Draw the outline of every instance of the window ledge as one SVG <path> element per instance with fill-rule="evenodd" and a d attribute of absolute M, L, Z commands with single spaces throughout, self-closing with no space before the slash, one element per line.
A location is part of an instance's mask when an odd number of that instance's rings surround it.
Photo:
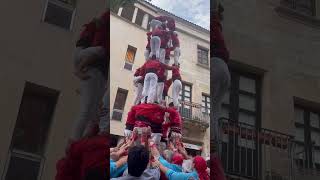
<path fill-rule="evenodd" d="M 110 14 L 111 14 L 116 17 L 132 25 L 133 25 L 138 28 L 146 32 L 149 32 L 149 30 L 142 27 L 143 26 L 138 25 L 135 23 L 134 23 L 131 21 L 121 16 L 120 16 L 117 14 L 111 11 L 110 10 Z"/>
<path fill-rule="evenodd" d="M 199 66 L 206 69 L 210 70 L 209 66 L 205 64 L 200 64 L 202 63 L 197 62 L 197 66 Z"/>
<path fill-rule="evenodd" d="M 275 10 L 280 16 L 288 18 L 296 21 L 306 25 L 309 26 L 316 28 L 320 28 L 320 19 L 315 18 L 317 17 L 305 15 L 294 10 L 283 6 L 278 6 L 280 7 L 275 8 Z"/>

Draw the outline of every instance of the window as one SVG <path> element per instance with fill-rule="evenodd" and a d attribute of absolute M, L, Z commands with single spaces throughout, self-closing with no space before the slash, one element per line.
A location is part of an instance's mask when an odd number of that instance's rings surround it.
<path fill-rule="evenodd" d="M 179 100 L 181 101 L 188 102 L 192 102 L 192 88 L 191 84 L 184 82 L 182 84 L 182 88 L 179 95 Z M 192 118 L 192 107 L 190 105 L 186 105 L 182 104 L 180 108 L 180 112 L 182 117 L 186 117 L 190 119 Z"/>
<path fill-rule="evenodd" d="M 205 65 L 209 65 L 208 56 L 208 49 L 203 48 L 198 46 L 198 63 Z"/>
<path fill-rule="evenodd" d="M 294 111 L 295 119 L 295 139 L 296 145 L 294 157 L 297 165 L 306 168 L 315 168 L 320 169 L 320 161 L 319 157 L 320 153 L 320 111 L 316 111 L 313 109 L 309 109 L 305 107 L 295 103 Z"/>
<path fill-rule="evenodd" d="M 127 5 L 123 7 L 121 14 L 121 18 L 122 17 L 130 21 L 131 22 L 132 20 L 135 8 L 135 7 L 132 3 L 128 3 Z"/>
<path fill-rule="evenodd" d="M 139 9 L 138 10 L 135 22 L 137 25 L 142 26 L 143 22 L 144 15 L 146 14 L 143 10 Z"/>
<path fill-rule="evenodd" d="M 113 120 L 117 120 L 121 121 L 122 119 L 123 112 L 125 105 L 128 93 L 128 92 L 129 91 L 124 89 L 118 88 L 114 104 L 112 118 Z"/>
<path fill-rule="evenodd" d="M 221 110 L 221 116 L 230 120 L 227 121 L 223 120 L 222 123 L 227 127 L 234 127 L 232 122 L 235 121 L 235 126 L 239 128 L 240 132 L 244 133 L 249 135 L 244 136 L 240 136 L 236 134 L 222 134 L 221 156 L 223 165 L 227 173 L 234 174 L 238 174 L 239 176 L 257 178 L 259 169 L 257 169 L 258 165 L 258 152 L 256 146 L 257 146 L 256 141 L 249 138 L 251 132 L 256 130 L 260 126 L 259 120 L 261 115 L 260 110 L 260 77 L 254 74 L 244 72 L 231 69 L 231 87 L 224 97 Z"/>
<path fill-rule="evenodd" d="M 13 134 L 10 150 L 9 161 L 6 175 L 6 179 L 37 179 L 45 151 L 46 142 L 56 103 L 58 98 L 59 92 L 52 89 L 27 82 L 23 94 L 16 123 Z"/>
<path fill-rule="evenodd" d="M 71 29 L 72 23 L 73 18 L 75 10 L 75 0 L 48 0 L 48 2 L 45 11 L 44 18 L 44 22 L 45 22 L 61 27 L 65 29 Z"/>
<path fill-rule="evenodd" d="M 136 48 L 132 46 L 128 45 L 128 46 L 125 58 L 125 62 L 124 69 L 126 69 L 131 71 L 133 67 L 135 57 L 137 49 L 138 48 Z"/>
<path fill-rule="evenodd" d="M 315 16 L 315 0 L 282 0 L 281 3 L 283 6 L 291 9 L 298 12 L 299 13 L 310 16 Z"/>
<path fill-rule="evenodd" d="M 208 114 L 209 116 L 210 112 L 210 96 L 205 94 L 202 94 L 202 102 L 201 107 L 202 105 L 202 111 L 204 114 Z"/>

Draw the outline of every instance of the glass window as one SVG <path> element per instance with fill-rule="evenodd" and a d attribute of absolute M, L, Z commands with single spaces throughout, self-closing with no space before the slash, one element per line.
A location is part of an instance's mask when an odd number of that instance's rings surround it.
<path fill-rule="evenodd" d="M 305 160 L 300 162 L 297 164 L 301 166 L 304 168 L 315 168 L 320 169 L 319 159 L 320 141 L 320 136 L 319 117 L 319 113 L 315 112 L 313 108 L 311 109 L 304 107 L 300 105 L 295 105 L 294 109 L 295 113 L 295 140 L 299 141 L 301 143 L 297 144 L 302 147 L 302 155 L 298 156 L 300 152 L 297 152 L 297 148 L 294 153 L 296 159 L 297 158 L 303 159 Z M 305 161 L 307 163 L 302 163 Z"/>
<path fill-rule="evenodd" d="M 208 61 L 208 52 L 209 52 L 208 50 L 204 48 L 198 47 L 198 62 L 201 64 L 207 65 L 209 64 Z"/>
<path fill-rule="evenodd" d="M 122 118 L 122 116 L 126 101 L 128 93 L 128 92 L 129 91 L 124 89 L 118 88 L 114 104 L 113 111 L 112 119 L 115 120 L 121 120 Z"/>
<path fill-rule="evenodd" d="M 135 57 L 137 49 L 138 48 L 136 48 L 132 46 L 128 45 L 128 46 L 125 58 L 125 63 L 124 68 L 131 71 L 133 67 Z"/>
<path fill-rule="evenodd" d="M 6 180 L 17 180 L 19 179 L 24 180 L 22 179 L 29 180 L 34 180 L 38 179 L 40 170 L 41 160 L 34 159 L 27 156 L 25 158 L 23 155 L 17 154 L 12 154 L 10 160 L 10 161 L 6 175 Z"/>
<path fill-rule="evenodd" d="M 294 110 L 295 116 L 295 122 L 297 122 L 303 124 L 304 124 L 304 113 L 303 109 L 297 107 L 296 106 Z"/>
<path fill-rule="evenodd" d="M 252 79 L 242 76 L 240 76 L 239 85 L 240 86 L 239 89 L 247 92 L 254 93 L 256 92 L 256 86 L 255 81 L 256 80 Z"/>
<path fill-rule="evenodd" d="M 146 14 L 143 10 L 139 9 L 138 10 L 135 22 L 137 25 L 142 26 L 144 15 Z"/>
<path fill-rule="evenodd" d="M 223 142 L 221 146 L 222 150 L 221 151 L 222 163 L 228 174 L 238 174 L 242 177 L 253 177 L 257 179 L 258 169 L 256 165 L 258 162 L 258 156 L 255 141 L 250 138 L 255 133 L 253 133 L 258 127 L 258 123 L 257 121 L 261 115 L 258 110 L 261 105 L 260 100 L 261 92 L 256 90 L 261 89 L 257 86 L 260 85 L 260 77 L 254 74 L 238 71 L 234 69 L 231 69 L 231 86 L 229 90 L 224 96 L 223 103 L 220 113 L 220 117 L 224 117 L 231 120 L 224 119 L 222 124 L 226 129 L 229 123 L 230 135 L 225 134 L 221 137 Z M 234 134 L 231 131 L 239 132 Z M 239 136 L 239 135 L 240 131 L 243 136 Z M 248 171 L 244 170 L 248 168 Z"/>
<path fill-rule="evenodd" d="M 47 5 L 44 17 L 44 21 L 51 24 L 64 28 L 69 30 L 71 27 L 73 16 L 75 8 L 75 2 L 72 0 L 49 0 L 47 4 Z"/>
<path fill-rule="evenodd" d="M 27 82 L 24 89 L 15 126 L 14 128 L 9 156 L 8 167 L 6 174 L 6 180 L 27 179 L 37 179 L 39 175 L 41 162 L 45 153 L 45 150 L 52 120 L 52 118 L 59 95 L 59 91 L 42 86 L 33 83 Z"/>
<path fill-rule="evenodd" d="M 239 97 L 239 106 L 240 108 L 252 111 L 255 111 L 256 109 L 255 105 L 256 101 L 257 100 L 253 97 L 246 95 L 244 95 L 240 94 Z"/>
<path fill-rule="evenodd" d="M 312 142 L 316 143 L 313 145 L 317 146 L 320 146 L 320 133 L 319 132 L 311 131 L 311 138 Z"/>
<path fill-rule="evenodd" d="M 123 7 L 121 14 L 121 18 L 122 17 L 130 21 L 131 22 L 132 20 L 135 8 L 135 7 L 132 3 L 128 3 L 127 5 Z"/>
<path fill-rule="evenodd" d="M 310 115 L 310 124 L 311 126 L 316 128 L 320 128 L 319 123 L 320 123 L 319 114 L 318 114 L 311 112 Z"/>
<path fill-rule="evenodd" d="M 59 93 L 58 91 L 41 86 L 31 83 L 26 83 L 21 102 L 17 119 L 12 139 L 12 148 L 21 151 L 38 155 L 43 155 L 44 153 L 47 138 L 50 127 L 52 120 L 52 118 Z"/>
<path fill-rule="evenodd" d="M 202 95 L 202 112 L 206 114 L 210 114 L 210 96 L 203 94 Z"/>
<path fill-rule="evenodd" d="M 239 113 L 239 122 L 240 122 L 252 125 L 253 126 L 255 126 L 255 122 L 256 118 L 254 115 L 250 115 L 246 113 L 240 112 Z"/>
<path fill-rule="evenodd" d="M 295 128 L 295 140 L 302 142 L 304 142 L 304 129 L 300 128 Z"/>

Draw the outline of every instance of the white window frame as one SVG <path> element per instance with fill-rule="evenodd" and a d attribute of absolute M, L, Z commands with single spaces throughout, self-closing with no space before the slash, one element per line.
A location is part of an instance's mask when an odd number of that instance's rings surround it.
<path fill-rule="evenodd" d="M 11 157 L 14 156 L 16 157 L 39 162 L 39 169 L 38 173 L 37 180 L 41 180 L 41 178 L 43 171 L 45 162 L 45 158 L 41 156 L 31 153 L 30 153 L 15 149 L 11 149 L 13 150 L 9 150 L 5 164 L 3 174 L 1 179 L 5 179 L 7 175 L 10 163 Z"/>
<path fill-rule="evenodd" d="M 73 11 L 72 14 L 71 21 L 68 29 L 67 30 L 71 31 L 73 29 L 75 18 L 75 16 L 77 8 L 76 3 L 74 7 L 69 6 L 65 4 L 64 4 L 58 0 L 46 0 L 45 6 L 43 10 L 43 15 L 42 13 L 41 21 L 47 23 L 47 24 L 51 24 L 46 22 L 45 21 L 45 20 L 48 4 L 49 2 L 62 7 L 71 10 L 69 11 Z M 65 29 L 59 26 L 56 26 L 63 29 Z"/>

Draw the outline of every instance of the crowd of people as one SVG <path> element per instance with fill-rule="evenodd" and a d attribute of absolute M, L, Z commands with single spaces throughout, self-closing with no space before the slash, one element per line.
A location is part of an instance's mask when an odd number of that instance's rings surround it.
<path fill-rule="evenodd" d="M 173 142 L 169 142 L 168 145 L 162 146 L 157 145 L 150 137 L 147 141 L 135 145 L 134 139 L 126 139 L 123 143 L 119 143 L 117 147 L 110 148 L 110 175 L 111 179 L 126 180 L 140 180 L 162 180 L 166 179 L 171 180 L 210 180 L 210 170 L 208 166 L 210 164 L 203 157 L 199 156 L 193 157 L 189 156 L 182 143 L 173 144 Z"/>

